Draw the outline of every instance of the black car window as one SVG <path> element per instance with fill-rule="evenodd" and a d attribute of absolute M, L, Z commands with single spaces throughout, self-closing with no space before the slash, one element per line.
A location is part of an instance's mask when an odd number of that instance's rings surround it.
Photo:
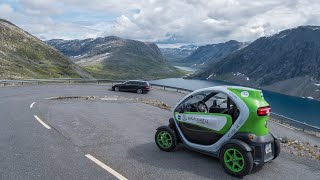
<path fill-rule="evenodd" d="M 146 85 L 146 83 L 141 81 L 137 81 L 136 84 L 141 85 Z"/>
<path fill-rule="evenodd" d="M 193 95 L 184 100 L 175 110 L 175 112 L 181 112 L 179 113 L 188 112 L 197 112 L 196 107 L 195 109 L 196 102 L 197 104 L 200 100 L 201 101 L 211 93 L 211 91 L 203 91 L 205 92 L 200 92 Z"/>
<path fill-rule="evenodd" d="M 203 100 L 206 104 L 208 108 L 212 107 L 216 107 L 227 108 L 227 98 L 226 94 L 222 93 L 215 93 L 213 96 L 209 97 L 207 97 Z"/>

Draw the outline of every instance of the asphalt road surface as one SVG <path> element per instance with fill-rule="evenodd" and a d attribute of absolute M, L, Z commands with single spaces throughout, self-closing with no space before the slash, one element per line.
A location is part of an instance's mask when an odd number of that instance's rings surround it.
<path fill-rule="evenodd" d="M 101 85 L 63 85 L 47 85 L 12 87 L 6 87 L 0 88 L 0 179 L 118 179 L 235 179 L 224 172 L 218 160 L 212 157 L 188 150 L 181 146 L 176 151 L 168 153 L 159 150 L 154 141 L 155 130 L 158 126 L 167 124 L 171 112 L 144 103 L 124 101 L 97 101 L 75 100 L 47 100 L 46 98 L 61 96 L 96 96 L 115 95 L 133 98 L 138 97 L 163 101 L 172 106 L 185 95 L 178 93 L 158 90 L 154 90 L 147 94 L 140 95 L 135 93 L 113 92 L 108 90 L 111 86 Z M 263 168 L 255 171 L 243 179 L 320 179 L 320 165 L 318 161 L 301 158 L 281 151 L 280 156 L 273 162 L 266 164 Z M 273 124 L 272 129 L 280 133 L 296 134 L 290 130 Z M 311 142 L 317 144 L 320 140 L 313 138 Z M 302 137 L 307 140 L 308 136 Z"/>

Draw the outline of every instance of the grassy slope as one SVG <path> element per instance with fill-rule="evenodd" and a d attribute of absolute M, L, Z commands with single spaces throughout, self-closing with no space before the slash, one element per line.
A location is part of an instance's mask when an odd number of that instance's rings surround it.
<path fill-rule="evenodd" d="M 10 23 L 0 19 L 0 79 L 13 79 L 36 78 L 48 78 L 77 77 L 81 76 L 73 69 L 76 65 L 70 61 L 62 55 L 56 50 L 47 45 L 43 42 L 17 27 Z"/>
<path fill-rule="evenodd" d="M 176 68 L 169 64 L 166 60 L 162 59 L 161 54 L 155 55 L 157 54 L 150 55 L 151 50 L 145 46 L 143 42 L 130 41 L 129 39 L 125 45 L 116 47 L 110 51 L 112 55 L 103 62 L 96 64 L 88 64 L 82 67 L 92 74 L 96 78 L 119 79 L 155 79 L 173 77 L 181 77 L 187 73 Z"/>
<path fill-rule="evenodd" d="M 110 63 L 85 66 L 83 68 L 92 74 L 96 78 L 119 79 L 155 79 L 173 77 L 180 77 L 186 74 L 186 72 L 182 71 L 170 66 L 165 67 L 162 63 L 155 62 L 143 57 L 136 57 L 130 60 L 135 62 L 133 63 L 128 63 L 125 61 L 119 61 Z"/>

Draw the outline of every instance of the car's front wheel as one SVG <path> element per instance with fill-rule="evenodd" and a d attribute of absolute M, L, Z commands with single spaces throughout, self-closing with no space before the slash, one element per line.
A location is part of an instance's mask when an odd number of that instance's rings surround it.
<path fill-rule="evenodd" d="M 177 139 L 175 134 L 173 130 L 168 126 L 162 126 L 158 128 L 156 133 L 155 136 L 155 140 L 157 145 L 161 150 L 169 152 L 174 150 L 177 144 Z"/>
<path fill-rule="evenodd" d="M 120 91 L 119 87 L 115 87 L 114 89 L 117 93 L 118 92 Z"/>

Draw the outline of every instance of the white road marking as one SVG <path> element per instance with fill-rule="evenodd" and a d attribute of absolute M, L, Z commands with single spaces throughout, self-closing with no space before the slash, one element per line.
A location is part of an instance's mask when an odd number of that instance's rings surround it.
<path fill-rule="evenodd" d="M 127 180 L 127 178 L 126 178 L 111 168 L 100 161 L 91 155 L 90 154 L 86 154 L 85 156 L 107 171 L 120 180 Z"/>
<path fill-rule="evenodd" d="M 41 123 L 45 128 L 50 129 L 52 128 L 45 123 L 36 115 L 34 115 L 35 119 L 40 123 Z"/>
<path fill-rule="evenodd" d="M 33 102 L 30 106 L 30 108 L 33 108 L 33 105 L 37 102 Z"/>

